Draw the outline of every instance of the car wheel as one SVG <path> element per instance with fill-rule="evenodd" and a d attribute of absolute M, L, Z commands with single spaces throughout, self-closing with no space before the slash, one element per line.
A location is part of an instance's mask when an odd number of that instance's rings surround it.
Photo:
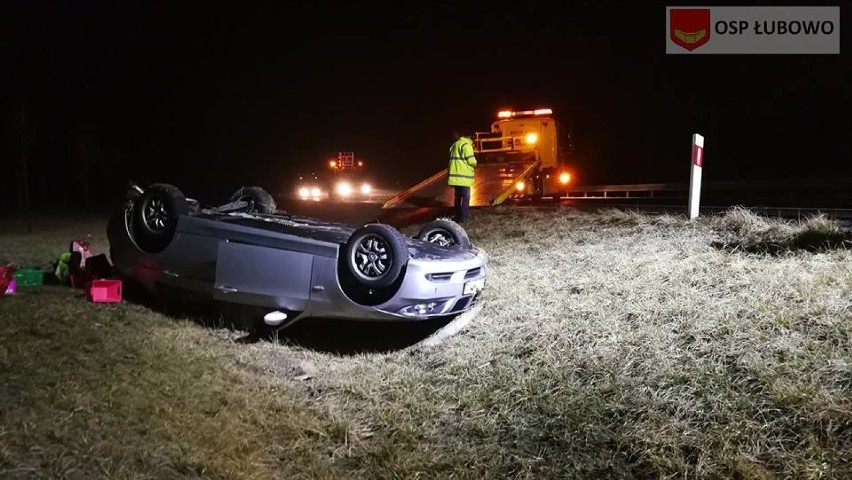
<path fill-rule="evenodd" d="M 370 224 L 356 230 L 350 237 L 346 245 L 345 251 L 347 268 L 351 274 L 360 284 L 374 288 L 382 288 L 392 285 L 398 278 L 408 260 L 408 252 L 405 240 L 400 232 L 388 225 L 382 224 Z"/>
<path fill-rule="evenodd" d="M 429 223 L 422 228 L 416 238 L 427 242 L 446 247 L 455 247 L 463 249 L 468 249 L 472 246 L 467 234 L 463 227 L 454 221 L 447 219 L 437 219 Z"/>
<path fill-rule="evenodd" d="M 231 202 L 244 201 L 248 203 L 247 207 L 241 211 L 246 213 L 267 214 L 273 214 L 277 211 L 277 207 L 276 203 L 271 195 L 261 187 L 253 186 L 251 187 L 242 187 L 234 193 L 230 200 Z"/>
<path fill-rule="evenodd" d="M 149 253 L 158 253 L 166 248 L 172 239 L 179 217 L 188 213 L 189 207 L 185 196 L 178 188 L 167 184 L 154 184 L 149 187 L 134 201 L 132 215 L 133 239 L 140 248 Z"/>

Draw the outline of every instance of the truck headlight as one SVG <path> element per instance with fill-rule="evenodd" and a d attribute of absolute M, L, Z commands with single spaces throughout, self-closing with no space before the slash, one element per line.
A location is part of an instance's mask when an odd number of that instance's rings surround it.
<path fill-rule="evenodd" d="M 352 192 L 352 186 L 347 182 L 341 182 L 337 184 L 337 192 L 342 196 L 347 196 L 351 194 Z"/>
<path fill-rule="evenodd" d="M 536 144 L 538 139 L 538 135 L 535 133 L 530 133 L 526 135 L 525 140 L 527 144 Z"/>

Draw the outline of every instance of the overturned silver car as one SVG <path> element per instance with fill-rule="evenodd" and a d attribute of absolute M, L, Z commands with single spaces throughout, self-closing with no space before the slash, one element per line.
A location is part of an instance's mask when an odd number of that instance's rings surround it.
<path fill-rule="evenodd" d="M 407 237 L 388 224 L 372 223 L 358 227 L 295 216 L 277 210 L 272 197 L 260 187 L 238 189 L 228 204 L 206 208 L 171 185 L 155 184 L 143 189 L 133 184 L 123 207 L 111 218 L 108 227 L 111 260 L 123 275 L 155 293 L 161 285 L 209 295 L 215 300 L 256 307 L 263 313 L 257 320 L 268 327 L 279 328 L 308 317 L 375 320 L 413 320 L 458 314 L 470 309 L 485 286 L 488 254 L 472 245 L 463 227 L 447 219 L 438 219 L 424 226 L 416 237 Z"/>

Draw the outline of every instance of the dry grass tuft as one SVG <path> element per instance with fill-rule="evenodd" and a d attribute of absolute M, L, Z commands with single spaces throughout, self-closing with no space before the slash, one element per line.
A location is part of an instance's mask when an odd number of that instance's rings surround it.
<path fill-rule="evenodd" d="M 756 253 L 781 254 L 793 251 L 804 250 L 814 252 L 849 248 L 852 244 L 852 232 L 844 231 L 838 222 L 821 214 L 808 217 L 803 221 L 795 222 L 762 217 L 743 207 L 735 207 L 715 219 L 715 225 L 723 234 L 723 240 L 716 243 L 720 248 L 731 250 L 742 250 Z"/>

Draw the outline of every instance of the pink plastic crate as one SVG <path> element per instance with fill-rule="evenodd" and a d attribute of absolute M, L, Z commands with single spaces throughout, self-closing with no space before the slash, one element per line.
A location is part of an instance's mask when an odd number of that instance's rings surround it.
<path fill-rule="evenodd" d="M 122 284 L 121 280 L 112 280 L 101 279 L 97 280 L 93 280 L 87 287 L 87 297 L 89 301 L 96 303 L 116 303 L 121 301 L 122 297 Z"/>
<path fill-rule="evenodd" d="M 0 288 L 4 293 L 8 289 L 10 282 L 14 280 L 15 267 L 11 266 L 0 266 Z"/>

